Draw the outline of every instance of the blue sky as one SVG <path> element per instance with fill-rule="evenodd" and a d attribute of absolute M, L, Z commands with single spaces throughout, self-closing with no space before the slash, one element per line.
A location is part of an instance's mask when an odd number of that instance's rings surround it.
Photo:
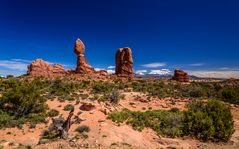
<path fill-rule="evenodd" d="M 121 0 L 33 0 L 0 0 L 0 75 L 25 73 L 26 69 L 26 65 L 36 58 L 40 58 L 55 63 L 61 63 L 67 68 L 75 68 L 76 57 L 73 51 L 73 45 L 78 36 L 86 44 L 86 56 L 90 64 L 95 68 L 108 69 L 112 69 L 114 65 L 115 51 L 120 47 L 131 47 L 133 51 L 134 65 L 135 72 L 144 74 L 147 73 L 157 73 L 155 74 L 169 73 L 176 68 L 184 69 L 192 75 L 214 77 L 239 77 L 239 0 Z"/>

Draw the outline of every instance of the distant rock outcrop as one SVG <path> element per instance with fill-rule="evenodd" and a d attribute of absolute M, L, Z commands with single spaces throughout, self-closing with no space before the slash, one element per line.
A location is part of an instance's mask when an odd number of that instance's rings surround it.
<path fill-rule="evenodd" d="M 106 76 L 108 75 L 108 72 L 105 70 L 101 70 L 97 72 L 97 73 L 101 75 Z"/>
<path fill-rule="evenodd" d="M 28 67 L 28 69 L 27 74 L 31 76 L 38 77 L 42 76 L 43 77 L 49 77 L 58 76 L 62 76 L 68 73 L 69 72 L 65 70 L 62 65 L 58 64 L 57 64 L 53 66 L 48 62 L 44 61 L 41 59 L 37 59 L 33 61 Z"/>
<path fill-rule="evenodd" d="M 87 60 L 84 56 L 85 51 L 85 47 L 82 41 L 78 38 L 75 43 L 74 50 L 74 51 L 77 56 L 77 62 L 76 73 L 85 74 L 91 74 L 95 72 L 94 68 L 93 67 L 89 65 Z"/>
<path fill-rule="evenodd" d="M 133 66 L 132 68 L 133 63 L 132 52 L 130 48 L 126 47 L 127 48 L 120 48 L 117 50 L 116 57 L 116 64 L 115 73 L 117 76 L 122 77 L 132 78 L 134 77 L 133 70 Z"/>
<path fill-rule="evenodd" d="M 176 69 L 174 72 L 174 77 L 173 75 L 172 80 L 175 80 L 179 82 L 189 82 L 189 77 L 187 73 L 182 70 Z"/>

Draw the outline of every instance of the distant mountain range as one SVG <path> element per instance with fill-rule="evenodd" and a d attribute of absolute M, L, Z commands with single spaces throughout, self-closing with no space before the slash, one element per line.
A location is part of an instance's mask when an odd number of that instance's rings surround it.
<path fill-rule="evenodd" d="M 135 77 L 138 78 L 153 78 L 166 79 L 170 79 L 174 76 L 171 74 L 162 75 L 158 74 L 147 74 L 143 75 L 135 74 Z M 226 80 L 222 78 L 207 78 L 199 77 L 192 75 L 188 76 L 191 78 L 189 79 L 196 80 L 212 80 L 210 79 L 217 80 Z"/>

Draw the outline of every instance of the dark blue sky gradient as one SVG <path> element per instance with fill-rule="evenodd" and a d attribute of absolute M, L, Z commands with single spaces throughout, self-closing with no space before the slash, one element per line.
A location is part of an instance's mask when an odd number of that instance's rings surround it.
<path fill-rule="evenodd" d="M 92 66 L 102 68 L 106 68 L 110 65 L 114 65 L 115 51 L 120 47 L 128 46 L 132 48 L 134 57 L 134 69 L 146 69 L 139 65 L 155 62 L 166 62 L 168 66 L 162 67 L 172 69 L 179 67 L 183 69 L 218 69 L 222 67 L 239 68 L 239 0 L 56 0 L 0 0 L 0 59 L 5 60 L 17 58 L 31 60 L 38 58 L 42 58 L 49 61 L 57 62 L 74 66 L 76 61 L 76 58 L 73 52 L 73 44 L 77 37 L 80 37 L 86 46 L 86 56 Z M 203 63 L 204 66 L 194 67 L 188 65 L 196 63 Z"/>

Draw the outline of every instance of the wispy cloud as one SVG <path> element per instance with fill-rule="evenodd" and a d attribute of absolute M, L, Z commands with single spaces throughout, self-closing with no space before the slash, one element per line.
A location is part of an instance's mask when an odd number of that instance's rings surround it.
<path fill-rule="evenodd" d="M 114 66 L 108 66 L 108 69 L 114 69 L 116 67 Z"/>
<path fill-rule="evenodd" d="M 166 63 L 164 62 L 156 62 L 147 64 L 140 65 L 147 68 L 155 68 L 162 67 L 166 66 Z"/>
<path fill-rule="evenodd" d="M 31 63 L 32 61 L 31 60 L 19 59 L 12 59 L 10 60 L 20 62 L 27 63 Z"/>
<path fill-rule="evenodd" d="M 194 64 L 189 64 L 189 66 L 197 67 L 202 66 L 206 65 L 204 64 L 206 63 L 192 63 Z"/>
<path fill-rule="evenodd" d="M 8 69 L 21 71 L 25 71 L 27 70 L 27 66 L 29 63 L 29 62 L 18 59 L 13 59 L 9 60 L 0 60 L 0 67 L 6 68 Z"/>
<path fill-rule="evenodd" d="M 147 70 L 137 70 L 135 73 L 139 75 L 145 75 L 147 72 Z"/>
<path fill-rule="evenodd" d="M 168 69 L 162 69 L 158 70 L 149 70 L 151 71 L 147 74 L 152 74 L 163 75 L 167 75 L 171 74 L 171 71 Z"/>

